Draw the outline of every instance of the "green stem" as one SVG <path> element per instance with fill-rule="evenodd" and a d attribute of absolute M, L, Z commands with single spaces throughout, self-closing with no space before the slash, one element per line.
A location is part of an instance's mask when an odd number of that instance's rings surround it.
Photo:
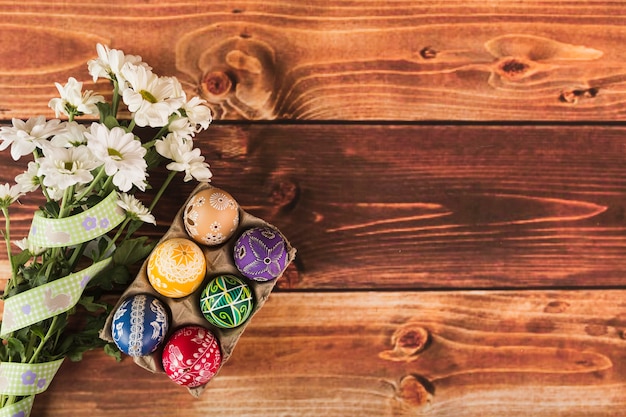
<path fill-rule="evenodd" d="M 112 107 L 112 116 L 116 118 L 117 118 L 117 114 L 119 105 L 120 98 L 119 93 L 119 85 L 118 81 L 114 79 L 113 81 L 112 79 L 113 86 Z"/>
<path fill-rule="evenodd" d="M 58 319 L 59 315 L 55 315 L 52 319 L 52 321 L 45 336 L 44 337 L 40 342 L 28 363 L 31 364 L 35 363 L 40 353 L 44 346 L 50 338 L 52 336 L 54 328 L 56 327 L 56 323 Z"/>
<path fill-rule="evenodd" d="M 149 210 L 152 211 L 158 202 L 173 179 L 176 175 L 178 171 L 170 171 L 167 178 L 166 178 L 153 200 L 149 207 Z"/>
<path fill-rule="evenodd" d="M 15 285 L 17 273 L 14 263 L 14 260 L 12 256 L 10 238 L 10 218 L 7 207 L 2 207 L 2 212 L 5 218 L 5 232 L 3 233 L 7 251 L 7 254 L 11 267 L 12 274 L 11 279 L 7 284 L 7 288 L 6 291 L 11 290 Z"/>
<path fill-rule="evenodd" d="M 105 249 L 100 255 L 101 257 L 108 253 L 113 246 L 114 246 L 117 239 L 121 236 L 124 229 L 128 224 L 131 220 L 128 216 L 124 221 L 119 227 L 115 235 L 111 240 Z M 98 261 L 102 259 L 100 258 L 99 257 Z"/>
<path fill-rule="evenodd" d="M 97 173 L 95 178 L 91 181 L 90 185 L 85 189 L 77 196 L 75 200 L 76 202 L 80 202 L 87 194 L 89 194 L 100 181 L 105 174 L 106 174 L 103 166 L 102 166 L 98 168 L 98 173 Z"/>
<path fill-rule="evenodd" d="M 129 133 L 133 131 L 136 125 L 134 117 L 130 122 L 128 127 L 127 130 Z"/>

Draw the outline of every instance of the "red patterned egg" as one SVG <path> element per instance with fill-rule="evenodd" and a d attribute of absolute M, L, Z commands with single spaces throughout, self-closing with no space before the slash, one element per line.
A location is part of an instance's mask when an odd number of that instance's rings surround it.
<path fill-rule="evenodd" d="M 190 237 L 198 243 L 209 246 L 213 246 L 221 244 L 227 241 L 235 231 L 239 223 L 239 207 L 237 203 L 229 193 L 217 188 L 208 188 L 198 192 L 190 199 L 185 208 L 183 216 L 183 222 L 186 230 Z"/>
<path fill-rule="evenodd" d="M 200 326 L 191 325 L 181 328 L 174 332 L 165 345 L 162 354 L 162 363 L 166 374 L 177 384 L 192 388 L 206 384 L 217 372 L 221 364 L 222 356 L 218 340 L 212 332 Z"/>

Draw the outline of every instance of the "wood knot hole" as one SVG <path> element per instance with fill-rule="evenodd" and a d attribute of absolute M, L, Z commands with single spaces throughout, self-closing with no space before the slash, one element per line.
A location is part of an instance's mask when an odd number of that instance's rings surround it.
<path fill-rule="evenodd" d="M 420 352 L 422 352 L 430 344 L 430 336 L 428 331 L 423 327 L 410 324 L 397 330 L 392 337 L 391 340 L 394 349 L 381 352 L 378 357 L 386 360 L 395 361 L 402 361 L 409 362 L 415 360 Z"/>
<path fill-rule="evenodd" d="M 289 179 L 280 179 L 274 183 L 270 193 L 270 200 L 273 205 L 282 209 L 288 209 L 293 208 L 297 201 L 300 193 L 298 185 L 293 181 Z"/>
<path fill-rule="evenodd" d="M 595 98 L 599 92 L 599 88 L 592 87 L 587 89 L 575 89 L 563 91 L 559 97 L 559 101 L 566 103 L 572 104 L 576 104 L 580 99 L 584 99 Z"/>
<path fill-rule="evenodd" d="M 203 78 L 201 85 L 203 92 L 210 97 L 217 98 L 221 98 L 228 94 L 231 90 L 233 86 L 233 82 L 231 78 L 227 73 L 220 71 L 214 71 L 206 74 Z"/>
<path fill-rule="evenodd" d="M 398 396 L 406 406 L 416 408 L 420 408 L 425 406 L 431 402 L 434 394 L 434 388 L 431 382 L 421 375 L 409 375 L 402 378 L 400 382 Z"/>
<path fill-rule="evenodd" d="M 437 53 L 438 53 L 436 50 L 429 46 L 427 46 L 420 50 L 419 55 L 424 59 L 433 59 L 437 57 Z"/>
<path fill-rule="evenodd" d="M 512 78 L 518 78 L 529 70 L 530 65 L 517 59 L 513 58 L 514 59 L 509 59 L 502 62 L 499 66 L 501 72 L 507 75 Z"/>

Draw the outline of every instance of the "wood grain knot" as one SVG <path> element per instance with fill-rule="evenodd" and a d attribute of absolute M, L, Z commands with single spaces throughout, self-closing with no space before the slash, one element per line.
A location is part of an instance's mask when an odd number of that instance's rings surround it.
<path fill-rule="evenodd" d="M 570 104 L 576 104 L 582 99 L 588 99 L 595 98 L 599 92 L 599 88 L 592 87 L 587 89 L 577 89 L 567 90 L 562 92 L 559 97 L 559 101 Z"/>
<path fill-rule="evenodd" d="M 600 324 L 590 324 L 585 327 L 585 331 L 588 335 L 593 336 L 602 336 L 608 334 L 608 328 L 606 325 Z"/>
<path fill-rule="evenodd" d="M 544 309 L 544 312 L 549 313 L 562 313 L 567 310 L 568 307 L 569 309 L 570 304 L 564 301 L 552 301 L 548 303 Z"/>
<path fill-rule="evenodd" d="M 181 39 L 177 45 L 177 68 L 198 83 L 197 88 L 208 102 L 214 114 L 215 119 L 238 116 L 248 119 L 274 119 L 275 93 L 278 80 L 276 72 L 276 55 L 272 46 L 256 38 L 256 33 L 251 32 L 245 27 L 237 27 L 236 34 L 220 42 L 215 42 L 215 34 L 211 26 L 206 29 L 191 33 Z"/>
<path fill-rule="evenodd" d="M 426 349 L 430 342 L 430 336 L 428 330 L 420 326 L 412 324 L 408 324 L 398 329 L 392 336 L 391 341 L 394 349 L 381 352 L 378 356 L 382 359 L 393 361 L 404 361 L 409 362 L 415 360 L 419 353 Z"/>
<path fill-rule="evenodd" d="M 233 82 L 231 78 L 227 73 L 220 71 L 213 71 L 206 74 L 201 81 L 201 87 L 202 91 L 205 95 L 214 99 L 218 99 L 227 95 L 231 90 L 233 86 Z"/>
<path fill-rule="evenodd" d="M 431 403 L 434 395 L 434 387 L 426 378 L 420 375 L 407 375 L 401 379 L 399 386 L 397 395 L 403 404 L 412 408 L 421 408 Z"/>
<path fill-rule="evenodd" d="M 286 178 L 282 178 L 275 180 L 270 193 L 270 202 L 276 207 L 282 209 L 292 209 L 297 202 L 300 194 L 300 188 L 293 180 Z"/>
<path fill-rule="evenodd" d="M 298 288 L 298 286 L 302 281 L 302 275 L 301 275 L 296 262 L 292 262 L 287 268 L 284 272 L 281 278 L 277 283 L 277 288 L 286 290 Z"/>
<path fill-rule="evenodd" d="M 524 78 L 531 69 L 531 64 L 522 60 L 518 58 L 510 58 L 502 61 L 498 64 L 497 69 L 499 74 L 513 80 Z"/>
<path fill-rule="evenodd" d="M 438 51 L 429 46 L 427 46 L 420 50 L 419 55 L 424 59 L 433 59 L 437 57 Z"/>

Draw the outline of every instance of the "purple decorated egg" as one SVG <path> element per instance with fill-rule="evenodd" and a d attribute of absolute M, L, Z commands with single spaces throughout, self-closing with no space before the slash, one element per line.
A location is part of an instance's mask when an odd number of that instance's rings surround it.
<path fill-rule="evenodd" d="M 288 255 L 286 242 L 284 238 L 278 230 L 269 226 L 262 226 L 249 229 L 244 232 L 237 240 L 234 249 L 234 262 L 238 270 L 246 277 L 258 281 L 267 281 L 272 280 L 280 276 L 288 264 Z"/>

